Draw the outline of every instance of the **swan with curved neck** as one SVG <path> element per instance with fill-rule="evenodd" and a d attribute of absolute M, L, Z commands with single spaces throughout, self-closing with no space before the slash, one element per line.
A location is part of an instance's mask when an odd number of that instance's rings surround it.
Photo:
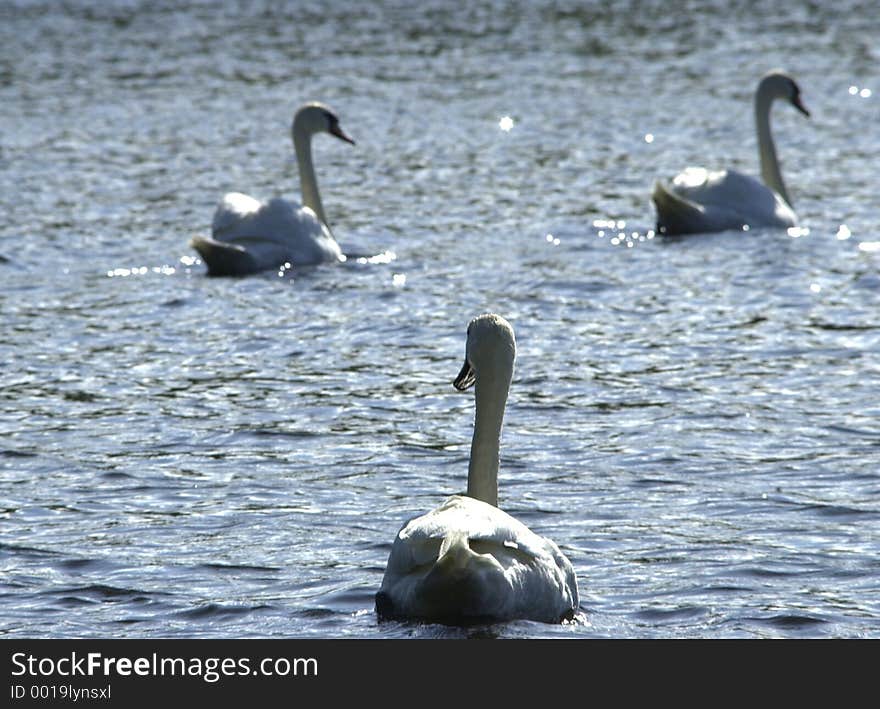
<path fill-rule="evenodd" d="M 464 623 L 485 620 L 528 619 L 551 623 L 575 616 L 579 601 L 576 578 L 572 565 L 553 541 L 535 534 L 528 527 L 497 507 L 497 485 L 501 428 L 515 361 L 515 338 L 510 324 L 498 315 L 486 314 L 473 319 L 468 328 L 465 362 L 453 385 L 462 391 L 475 384 L 475 416 L 466 494 L 449 497 L 439 507 L 406 523 L 395 537 L 380 590 L 376 596 L 376 609 L 379 617 L 410 618 L 448 623 Z"/>
<path fill-rule="evenodd" d="M 313 102 L 304 105 L 297 110 L 292 123 L 292 135 L 300 179 L 302 205 L 276 197 L 264 203 L 247 195 L 236 192 L 226 194 L 217 207 L 213 218 L 211 238 L 196 236 L 189 243 L 202 257 L 211 275 L 244 275 L 268 269 L 278 268 L 284 264 L 307 265 L 345 260 L 341 250 L 330 230 L 320 195 L 312 159 L 311 139 L 316 133 L 326 132 L 348 143 L 355 143 L 340 127 L 337 115 L 324 104 Z"/>
<path fill-rule="evenodd" d="M 710 171 L 704 168 L 689 167 L 669 182 L 658 180 L 655 184 L 652 197 L 657 213 L 657 228 L 660 233 L 672 235 L 761 227 L 787 228 L 797 225 L 797 217 L 783 179 L 770 126 L 770 111 L 775 99 L 785 99 L 806 116 L 810 116 L 801 99 L 801 91 L 794 79 L 780 71 L 772 71 L 761 78 L 756 91 L 754 106 L 761 172 L 761 180 L 733 170 Z"/>

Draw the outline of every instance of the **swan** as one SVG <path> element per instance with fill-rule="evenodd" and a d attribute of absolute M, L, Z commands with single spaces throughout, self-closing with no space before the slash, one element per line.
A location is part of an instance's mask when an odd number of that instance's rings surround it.
<path fill-rule="evenodd" d="M 579 601 L 576 578 L 572 565 L 553 541 L 535 534 L 527 526 L 497 507 L 497 480 L 502 422 L 514 365 L 515 341 L 513 329 L 507 321 L 496 314 L 484 314 L 473 319 L 468 326 L 465 363 L 453 384 L 460 392 L 475 384 L 475 419 L 466 494 L 450 496 L 435 509 L 406 523 L 395 537 L 380 590 L 376 595 L 376 611 L 380 618 L 411 618 L 455 624 L 479 621 L 525 619 L 553 623 L 574 617 Z"/>
<path fill-rule="evenodd" d="M 196 236 L 189 243 L 200 255 L 207 266 L 209 275 L 243 275 L 281 266 L 286 263 L 304 265 L 346 260 L 330 230 L 322 204 L 312 161 L 311 140 L 316 133 L 326 132 L 348 143 L 355 143 L 340 127 L 338 117 L 328 106 L 317 102 L 303 104 L 295 113 L 292 124 L 292 137 L 297 160 L 303 205 L 277 197 L 265 202 L 238 192 L 227 193 L 217 206 L 213 217 L 211 238 Z"/>
<path fill-rule="evenodd" d="M 800 89 L 795 81 L 786 73 L 776 70 L 761 77 L 755 93 L 755 114 L 761 170 L 761 180 L 734 170 L 711 171 L 701 167 L 689 167 L 675 177 L 671 182 L 659 180 L 655 183 L 652 198 L 656 208 L 658 232 L 669 235 L 719 231 L 757 227 L 773 227 L 786 228 L 796 226 L 797 218 L 792 206 L 792 202 L 783 180 L 770 127 L 770 112 L 773 101 L 778 98 L 786 100 L 807 117 L 809 112 L 802 102 Z"/>

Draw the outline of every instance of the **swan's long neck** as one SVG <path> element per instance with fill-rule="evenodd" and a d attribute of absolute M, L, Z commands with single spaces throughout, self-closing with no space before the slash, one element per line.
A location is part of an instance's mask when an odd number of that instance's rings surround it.
<path fill-rule="evenodd" d="M 788 205 L 793 206 L 783 180 L 770 127 L 770 112 L 773 96 L 759 89 L 755 101 L 755 113 L 760 159 L 762 181 L 771 189 L 782 197 Z"/>
<path fill-rule="evenodd" d="M 321 223 L 326 225 L 327 221 L 322 204 L 312 160 L 311 135 L 299 125 L 295 123 L 293 127 L 293 139 L 297 160 L 301 186 L 302 204 L 314 211 Z"/>
<path fill-rule="evenodd" d="M 467 495 L 496 506 L 497 500 L 500 440 L 503 419 L 512 373 L 508 368 L 498 370 L 487 369 L 482 373 L 478 371 L 475 387 L 475 406 L 476 410 L 468 474 Z"/>

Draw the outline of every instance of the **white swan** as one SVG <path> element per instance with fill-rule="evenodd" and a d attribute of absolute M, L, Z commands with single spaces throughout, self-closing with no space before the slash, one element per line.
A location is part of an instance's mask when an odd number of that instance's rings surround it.
<path fill-rule="evenodd" d="M 778 98 L 786 99 L 806 117 L 810 115 L 801 100 L 799 87 L 791 77 L 780 71 L 771 71 L 760 80 L 755 95 L 755 113 L 762 181 L 734 170 L 711 171 L 704 168 L 689 167 L 669 182 L 658 180 L 651 195 L 657 211 L 657 230 L 668 235 L 721 231 L 749 227 L 775 227 L 784 228 L 796 226 L 797 218 L 782 177 L 770 128 L 770 112 L 773 101 Z"/>
<path fill-rule="evenodd" d="M 577 583 L 572 565 L 553 541 L 539 536 L 496 506 L 500 434 L 515 358 L 515 334 L 506 319 L 488 313 L 474 318 L 468 328 L 465 364 L 453 384 L 460 391 L 475 383 L 475 403 L 476 411 L 466 494 L 449 497 L 437 508 L 406 523 L 395 537 L 380 590 L 376 596 L 376 610 L 380 617 L 413 618 L 452 623 L 486 620 L 528 619 L 556 623 L 575 614 L 579 601 Z"/>
<path fill-rule="evenodd" d="M 302 206 L 278 197 L 262 203 L 247 195 L 235 192 L 226 194 L 217 207 L 213 218 L 211 238 L 196 236 L 189 243 L 200 254 L 211 275 L 243 275 L 281 266 L 282 264 L 305 265 L 344 260 L 342 253 L 330 230 L 321 201 L 312 161 L 311 138 L 315 133 L 326 132 L 352 144 L 353 140 L 341 130 L 337 116 L 328 106 L 313 101 L 300 107 L 293 118 L 292 135 L 301 184 Z"/>

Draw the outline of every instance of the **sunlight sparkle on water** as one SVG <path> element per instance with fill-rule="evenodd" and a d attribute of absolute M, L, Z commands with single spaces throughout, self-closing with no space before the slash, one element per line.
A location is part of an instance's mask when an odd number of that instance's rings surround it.
<path fill-rule="evenodd" d="M 360 257 L 357 259 L 357 263 L 362 264 L 386 264 L 390 263 L 396 259 L 396 253 L 392 251 L 385 251 L 372 257 Z"/>
<path fill-rule="evenodd" d="M 612 233 L 609 243 L 614 246 L 618 246 L 622 245 L 628 248 L 634 248 L 637 243 L 645 242 L 654 239 L 656 233 L 652 228 L 643 233 L 636 231 L 632 231 L 628 233 L 624 231 L 617 231 L 617 234 Z M 606 233 L 604 229 L 598 231 L 598 235 L 601 239 Z M 611 222 L 608 224 L 616 225 L 623 222 Z"/>
<path fill-rule="evenodd" d="M 851 231 L 845 224 L 841 224 L 836 234 L 836 238 L 839 240 L 847 240 L 852 236 Z"/>
<path fill-rule="evenodd" d="M 117 277 L 125 277 L 146 275 L 148 273 L 152 273 L 167 276 L 174 275 L 177 270 L 174 266 L 167 264 L 160 266 L 154 266 L 149 268 L 145 266 L 130 268 L 117 268 L 107 271 L 107 276 L 112 278 Z"/>
<path fill-rule="evenodd" d="M 126 268 L 117 268 L 107 271 L 107 277 L 125 277 L 141 275 L 145 275 L 150 270 L 145 266 L 140 267 Z"/>
<path fill-rule="evenodd" d="M 561 243 L 560 239 L 553 236 L 552 234 L 548 233 L 545 238 L 548 243 L 557 246 Z"/>
<path fill-rule="evenodd" d="M 608 220 L 598 219 L 593 221 L 593 227 L 601 229 L 605 228 L 621 230 L 625 228 L 626 224 L 625 220 Z"/>
<path fill-rule="evenodd" d="M 787 229 L 787 234 L 792 238 L 798 238 L 809 235 L 809 228 L 803 227 L 791 227 Z"/>
<path fill-rule="evenodd" d="M 652 133 L 648 133 L 644 135 L 644 141 L 649 144 L 654 142 L 654 136 Z"/>
<path fill-rule="evenodd" d="M 509 116 L 503 116 L 499 121 L 498 125 L 501 130 L 505 132 L 510 132 L 514 126 L 514 120 Z"/>
<path fill-rule="evenodd" d="M 395 287 L 403 287 L 406 283 L 406 274 L 393 274 L 392 279 L 392 285 Z"/>

